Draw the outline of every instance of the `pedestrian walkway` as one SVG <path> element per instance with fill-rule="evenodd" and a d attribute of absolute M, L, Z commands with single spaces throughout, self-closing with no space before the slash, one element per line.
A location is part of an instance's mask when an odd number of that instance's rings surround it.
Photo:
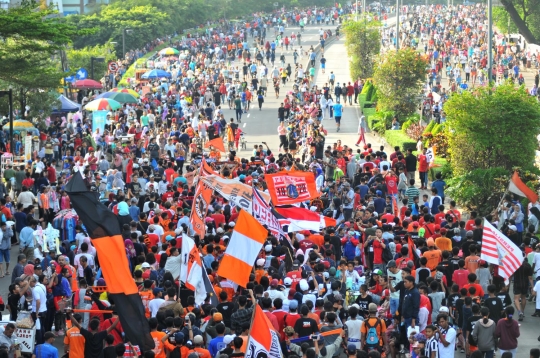
<path fill-rule="evenodd" d="M 328 81 L 330 71 L 334 71 L 336 84 L 346 82 L 354 82 L 350 76 L 349 57 L 346 49 L 344 35 L 339 40 L 335 41 L 325 49 L 324 55 L 327 61 L 324 75 L 320 66 L 316 72 L 315 82 L 318 88 L 322 88 Z M 328 135 L 326 139 L 326 145 L 331 145 L 340 139 L 343 145 L 347 145 L 353 148 L 358 138 L 358 126 L 360 115 L 360 107 L 353 102 L 352 106 L 348 104 L 344 105 L 343 115 L 341 121 L 341 128 L 339 133 L 336 129 L 335 120 L 326 117 L 322 123 L 324 128 L 328 130 Z M 366 141 L 374 146 L 384 145 L 389 149 L 384 139 L 375 133 L 366 133 Z M 316 61 L 320 62 L 320 55 Z M 331 90 L 332 97 L 335 97 Z"/>

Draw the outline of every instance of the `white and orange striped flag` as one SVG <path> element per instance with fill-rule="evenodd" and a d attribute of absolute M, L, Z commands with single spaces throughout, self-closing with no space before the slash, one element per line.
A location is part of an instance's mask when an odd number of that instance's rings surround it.
<path fill-rule="evenodd" d="M 219 266 L 217 273 L 220 277 L 227 278 L 240 286 L 245 287 L 249 281 L 249 277 L 252 271 L 252 267 L 267 237 L 268 231 L 252 216 L 244 210 L 241 210 L 227 248 Z"/>

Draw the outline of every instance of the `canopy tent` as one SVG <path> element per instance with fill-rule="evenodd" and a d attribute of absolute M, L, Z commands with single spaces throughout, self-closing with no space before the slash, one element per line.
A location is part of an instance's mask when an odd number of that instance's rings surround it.
<path fill-rule="evenodd" d="M 61 108 L 56 110 L 58 111 L 67 112 L 76 112 L 80 110 L 80 105 L 77 103 L 64 96 L 65 95 L 61 95 L 57 98 L 61 103 Z"/>

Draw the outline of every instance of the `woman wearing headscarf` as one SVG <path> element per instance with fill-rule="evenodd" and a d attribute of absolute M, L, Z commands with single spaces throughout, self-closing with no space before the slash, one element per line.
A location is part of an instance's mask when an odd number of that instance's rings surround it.
<path fill-rule="evenodd" d="M 123 191 L 124 190 L 124 186 L 125 184 L 123 180 L 123 175 L 121 171 L 118 171 L 114 174 L 113 187 Z"/>
<path fill-rule="evenodd" d="M 136 266 L 137 254 L 133 243 L 131 239 L 126 239 L 124 242 L 126 250 L 126 255 L 130 264 L 130 269 L 132 272 L 135 266 Z"/>

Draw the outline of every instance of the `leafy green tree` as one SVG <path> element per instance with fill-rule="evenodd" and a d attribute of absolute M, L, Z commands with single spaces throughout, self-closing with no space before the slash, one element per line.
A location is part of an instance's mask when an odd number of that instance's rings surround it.
<path fill-rule="evenodd" d="M 366 21 L 366 19 L 357 21 L 351 20 L 345 22 L 342 29 L 345 34 L 345 43 L 350 59 L 350 66 L 351 78 L 368 78 L 372 77 L 374 68 L 374 60 L 380 51 L 381 42 L 380 27 L 380 23 L 375 21 Z"/>
<path fill-rule="evenodd" d="M 415 112 L 418 102 L 417 98 L 421 93 L 423 81 L 426 79 L 426 72 L 427 60 L 417 52 L 410 48 L 405 48 L 397 51 L 390 51 L 378 57 L 373 75 L 374 83 L 377 88 L 378 94 L 378 104 L 381 109 L 387 111 L 393 111 L 400 118 L 405 117 Z"/>
<path fill-rule="evenodd" d="M 467 91 L 460 94 L 454 94 L 447 102 L 444 109 L 447 116 L 445 126 L 449 134 L 449 151 L 454 175 L 461 175 L 476 169 L 487 169 L 495 167 L 500 167 L 509 171 L 514 167 L 529 167 L 535 158 L 535 151 L 538 147 L 537 136 L 540 132 L 540 105 L 534 97 L 529 95 L 524 87 L 516 88 L 510 83 L 494 88 L 479 88 L 472 92 Z"/>
<path fill-rule="evenodd" d="M 104 62 L 98 62 L 94 61 L 94 79 L 99 80 L 107 70 L 108 61 L 113 61 L 117 59 L 113 44 L 109 42 L 102 46 L 98 45 L 91 47 L 87 47 L 80 49 L 70 49 L 66 51 L 70 72 L 73 73 L 80 68 L 86 68 L 89 72 L 91 68 L 91 57 L 104 57 Z"/>
<path fill-rule="evenodd" d="M 537 43 L 537 40 L 540 39 L 540 0 L 499 0 L 517 28 L 520 34 L 523 35 L 527 42 L 532 43 Z"/>

